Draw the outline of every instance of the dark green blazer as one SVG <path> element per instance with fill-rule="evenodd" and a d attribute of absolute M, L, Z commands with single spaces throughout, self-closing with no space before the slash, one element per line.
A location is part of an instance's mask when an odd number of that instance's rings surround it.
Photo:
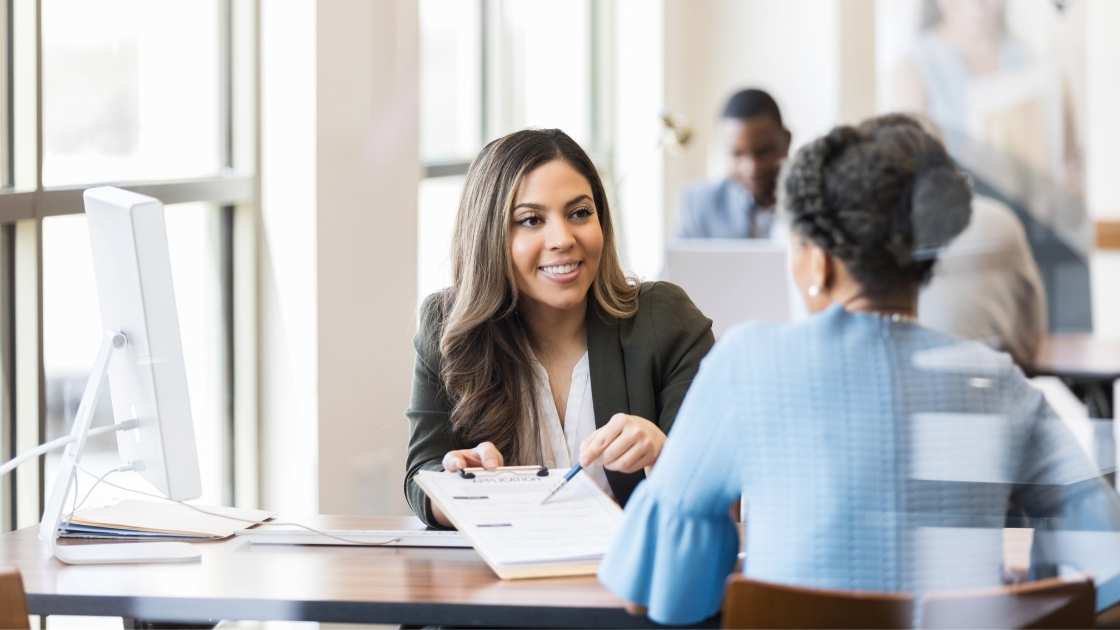
<path fill-rule="evenodd" d="M 586 330 L 592 395 L 596 426 L 601 427 L 617 412 L 637 415 L 656 423 L 668 435 L 684 397 L 704 357 L 714 343 L 710 320 L 703 315 L 680 287 L 664 282 L 647 282 L 640 286 L 638 311 L 634 317 L 621 320 L 604 314 L 593 299 L 589 299 Z M 452 429 L 450 421 L 451 401 L 439 377 L 441 361 L 438 350 L 439 326 L 430 322 L 443 322 L 443 313 L 432 311 L 443 308 L 439 293 L 426 299 L 421 309 L 421 328 L 414 342 L 417 351 L 410 406 L 405 413 L 411 425 L 406 465 L 405 495 L 414 513 L 429 525 L 435 525 L 429 500 L 413 478 L 421 470 L 442 470 L 442 458 L 448 451 L 475 447 L 461 439 Z M 606 476 L 616 499 L 624 505 L 636 486 L 644 477 L 643 473 L 624 474 L 607 470 Z"/>

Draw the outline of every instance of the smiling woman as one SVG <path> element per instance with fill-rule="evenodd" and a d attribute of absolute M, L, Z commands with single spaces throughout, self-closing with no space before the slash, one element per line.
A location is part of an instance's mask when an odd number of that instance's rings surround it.
<path fill-rule="evenodd" d="M 516 197 L 510 238 L 511 256 L 518 290 L 525 302 L 522 308 L 534 311 L 534 320 L 547 319 L 549 314 L 566 311 L 585 303 L 587 294 L 598 271 L 603 249 L 603 231 L 597 216 L 590 186 L 586 178 L 563 160 L 556 158 L 524 176 Z"/>
<path fill-rule="evenodd" d="M 456 221 L 452 249 L 452 287 L 429 297 L 422 306 L 409 418 L 411 425 L 405 491 L 412 509 L 430 525 L 449 525 L 412 479 L 421 469 L 455 471 L 468 466 L 494 467 L 510 463 L 566 467 L 578 460 L 596 483 L 622 504 L 656 460 L 689 384 L 712 343 L 711 324 L 678 287 L 665 283 L 638 283 L 627 278 L 620 267 L 605 189 L 591 161 L 580 147 L 560 130 L 525 130 L 501 138 L 487 145 L 470 166 Z"/>

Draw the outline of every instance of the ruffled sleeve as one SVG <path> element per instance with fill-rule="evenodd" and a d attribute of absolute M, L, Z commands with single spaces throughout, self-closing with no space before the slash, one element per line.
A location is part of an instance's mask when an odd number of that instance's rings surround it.
<path fill-rule="evenodd" d="M 623 524 L 599 568 L 599 580 L 611 591 L 629 601 L 646 607 L 650 618 L 662 624 L 686 624 L 702 621 L 719 611 L 725 580 L 733 569 L 739 545 L 738 534 L 728 510 L 741 493 L 740 455 L 746 432 L 741 429 L 742 389 L 729 386 L 738 378 L 736 356 L 743 352 L 747 337 L 740 332 L 726 336 L 705 359 L 688 392 L 664 448 L 650 477 L 639 486 L 626 506 Z"/>
<path fill-rule="evenodd" d="M 661 624 L 689 624 L 704 620 L 719 611 L 727 576 L 733 571 L 739 544 L 738 533 L 727 512 L 706 515 L 678 513 L 674 505 L 666 505 L 648 492 L 650 484 L 642 483 L 628 503 L 620 536 L 600 566 L 599 579 L 610 590 L 626 600 L 645 606 L 651 619 Z"/>

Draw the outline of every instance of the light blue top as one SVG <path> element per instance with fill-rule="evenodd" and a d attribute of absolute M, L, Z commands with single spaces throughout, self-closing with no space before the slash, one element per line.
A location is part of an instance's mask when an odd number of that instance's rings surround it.
<path fill-rule="evenodd" d="M 749 191 L 732 179 L 725 178 L 715 182 L 703 183 L 689 187 L 683 192 L 677 238 L 769 238 L 775 213 L 773 209 L 760 207 Z"/>
<path fill-rule="evenodd" d="M 1035 562 L 1081 561 L 1066 536 L 1073 530 L 1097 529 L 1091 552 L 1120 562 L 1120 509 L 1114 495 L 1044 401 L 1007 356 L 976 343 L 960 341 L 909 322 L 833 308 L 793 325 L 749 324 L 728 331 L 703 362 L 651 477 L 639 486 L 625 509 L 625 524 L 599 569 L 600 581 L 619 596 L 647 607 L 650 618 L 661 623 L 681 624 L 701 621 L 719 610 L 726 578 L 735 565 L 740 540 L 728 509 L 741 495 L 748 508 L 745 574 L 763 580 L 827 588 L 904 592 L 1000 584 L 1003 528 L 1009 517 L 1024 513 L 1035 518 Z M 1116 574 L 1097 566 L 1099 580 Z"/>

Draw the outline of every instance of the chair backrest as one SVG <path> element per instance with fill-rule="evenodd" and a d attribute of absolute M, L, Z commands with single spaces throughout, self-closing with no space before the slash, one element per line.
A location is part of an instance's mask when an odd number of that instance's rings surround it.
<path fill-rule="evenodd" d="M 883 593 L 818 589 L 771 583 L 751 579 L 741 575 L 735 575 L 728 579 L 722 614 L 723 628 L 904 628 L 910 626 L 913 618 L 913 598 L 907 594 Z"/>
<path fill-rule="evenodd" d="M 916 599 L 911 594 L 818 589 L 770 583 L 735 575 L 729 578 L 723 607 L 722 624 L 724 628 L 967 628 L 1084 628 L 1093 626 L 1095 617 L 1095 589 L 1091 580 L 1083 575 L 1073 578 L 1055 578 L 1004 587 L 928 594 Z"/>
<path fill-rule="evenodd" d="M 15 569 L 0 567 L 0 628 L 29 629 L 29 622 L 26 604 L 26 598 L 20 573 Z"/>
<path fill-rule="evenodd" d="M 999 588 L 943 593 L 931 593 L 923 597 L 919 605 L 918 624 L 921 628 L 1088 628 L 1095 625 L 1096 592 L 1092 580 L 1086 576 L 1051 578 Z"/>

